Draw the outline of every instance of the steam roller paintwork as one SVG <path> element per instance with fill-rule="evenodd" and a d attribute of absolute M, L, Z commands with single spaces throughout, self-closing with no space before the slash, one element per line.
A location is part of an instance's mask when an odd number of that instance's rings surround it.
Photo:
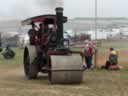
<path fill-rule="evenodd" d="M 63 9 L 62 7 L 58 7 L 55 9 L 56 13 L 56 14 L 43 15 L 32 17 L 22 21 L 22 24 L 29 25 L 34 25 L 34 23 L 40 23 L 46 26 L 40 26 L 40 28 L 45 29 L 47 29 L 48 30 L 40 31 L 43 32 L 45 31 L 45 34 L 41 34 L 35 38 L 36 36 L 29 40 L 32 40 L 30 46 L 29 46 L 25 48 L 24 57 L 24 68 L 25 74 L 28 79 L 36 79 L 37 76 L 39 72 L 43 73 L 48 74 L 49 79 L 51 83 L 57 83 L 55 84 L 62 83 L 70 84 L 73 83 L 80 83 L 82 82 L 83 74 L 83 63 L 84 59 L 83 58 L 84 56 L 82 52 L 80 51 L 73 51 L 69 48 L 65 48 L 67 47 L 64 45 L 63 37 L 64 39 L 63 32 L 63 24 L 66 23 L 68 18 L 64 16 L 63 15 Z M 56 37 L 56 40 L 51 41 L 53 34 L 54 33 Z M 48 29 L 51 29 L 51 28 L 47 27 L 50 25 L 53 25 L 51 32 L 50 33 Z M 41 39 L 40 37 L 41 35 Z"/>
<path fill-rule="evenodd" d="M 82 82 L 83 74 L 83 70 L 81 56 L 79 55 L 67 55 L 65 56 L 51 56 L 52 65 L 51 68 L 51 83 L 80 83 Z"/>

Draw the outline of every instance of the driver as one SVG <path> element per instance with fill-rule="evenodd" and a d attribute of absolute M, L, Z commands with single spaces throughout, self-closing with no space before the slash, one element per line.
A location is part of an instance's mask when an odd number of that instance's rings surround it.
<path fill-rule="evenodd" d="M 43 29 L 42 23 L 40 23 L 39 26 L 38 35 L 39 39 L 41 39 L 43 32 L 42 33 Z"/>
<path fill-rule="evenodd" d="M 37 32 L 35 28 L 36 28 L 34 24 L 32 24 L 32 27 L 28 32 L 30 43 L 30 45 L 34 45 L 35 43 L 36 38 L 37 36 Z"/>
<path fill-rule="evenodd" d="M 48 25 L 46 23 L 44 26 L 44 30 L 42 34 L 42 40 L 43 42 L 44 40 L 43 45 L 47 45 L 49 40 L 48 32 L 49 34 Z"/>

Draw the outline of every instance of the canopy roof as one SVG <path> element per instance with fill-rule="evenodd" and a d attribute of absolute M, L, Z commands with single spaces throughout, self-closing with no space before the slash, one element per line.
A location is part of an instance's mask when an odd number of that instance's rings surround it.
<path fill-rule="evenodd" d="M 33 22 L 42 22 L 47 21 L 48 24 L 52 24 L 54 20 L 55 22 L 56 20 L 56 15 L 51 14 L 49 15 L 43 15 L 32 17 L 22 21 L 22 25 L 29 25 Z M 63 16 L 63 23 L 67 22 L 67 17 Z"/>

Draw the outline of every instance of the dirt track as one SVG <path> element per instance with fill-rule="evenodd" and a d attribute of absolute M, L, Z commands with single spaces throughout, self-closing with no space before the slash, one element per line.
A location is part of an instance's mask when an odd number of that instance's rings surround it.
<path fill-rule="evenodd" d="M 18 68 L 12 68 L 8 69 L 8 71 L 5 69 L 0 70 L 1 75 L 0 76 L 0 96 L 41 96 L 45 94 L 45 96 L 84 96 L 123 96 L 127 96 L 128 94 L 127 89 L 128 91 L 128 79 L 127 72 L 119 72 L 121 71 L 115 72 L 101 71 L 97 71 L 87 70 L 84 74 L 84 79 L 82 84 L 74 85 L 51 85 L 48 80 L 47 76 L 41 76 L 37 79 L 39 80 L 29 80 L 31 81 L 25 80 L 24 75 L 23 69 L 21 66 Z"/>

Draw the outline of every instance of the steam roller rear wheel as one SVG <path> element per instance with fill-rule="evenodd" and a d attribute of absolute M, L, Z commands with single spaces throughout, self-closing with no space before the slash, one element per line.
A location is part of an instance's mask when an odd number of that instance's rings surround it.
<path fill-rule="evenodd" d="M 83 78 L 83 70 L 82 63 L 82 59 L 80 55 L 76 55 L 76 54 L 74 55 L 68 55 L 64 56 L 66 55 L 59 56 L 57 55 L 51 56 L 51 63 L 52 61 L 51 66 L 51 70 L 49 76 L 50 74 L 50 79 L 51 83 L 65 83 L 63 84 L 68 83 L 66 84 L 71 83 L 81 83 Z"/>
<path fill-rule="evenodd" d="M 24 51 L 24 69 L 25 75 L 27 79 L 33 79 L 37 78 L 38 72 L 38 65 L 36 63 L 36 59 L 37 55 L 35 46 L 29 46 L 28 48 L 26 47 Z"/>

